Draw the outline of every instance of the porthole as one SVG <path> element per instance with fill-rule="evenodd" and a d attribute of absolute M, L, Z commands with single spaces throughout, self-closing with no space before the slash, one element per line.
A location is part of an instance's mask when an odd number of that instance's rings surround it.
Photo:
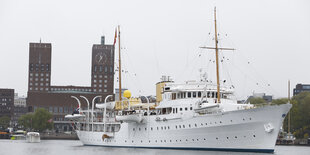
<path fill-rule="evenodd" d="M 141 128 L 139 128 L 139 131 L 141 131 Z"/>
<path fill-rule="evenodd" d="M 231 120 L 230 120 L 231 122 L 233 121 Z"/>
<path fill-rule="evenodd" d="M 157 127 L 157 130 L 159 130 L 159 127 Z"/>
<path fill-rule="evenodd" d="M 194 139 L 191 140 L 194 141 Z"/>
<path fill-rule="evenodd" d="M 172 140 L 169 141 L 172 142 Z"/>
<path fill-rule="evenodd" d="M 226 138 L 229 139 L 229 137 Z"/>
<path fill-rule="evenodd" d="M 188 141 L 188 139 L 185 140 Z"/>
<path fill-rule="evenodd" d="M 166 142 L 166 140 L 163 141 Z"/>
<path fill-rule="evenodd" d="M 157 143 L 157 140 L 154 141 Z"/>
<path fill-rule="evenodd" d="M 148 128 L 145 128 L 145 132 L 147 129 Z"/>
<path fill-rule="evenodd" d="M 254 134 L 253 137 L 256 137 Z"/>
<path fill-rule="evenodd" d="M 237 136 L 234 137 L 237 138 Z"/>
<path fill-rule="evenodd" d="M 201 123 L 201 126 L 203 126 L 203 123 Z"/>
<path fill-rule="evenodd" d="M 143 142 L 141 139 L 141 144 Z"/>
<path fill-rule="evenodd" d="M 163 130 L 163 127 L 161 127 L 161 130 Z"/>
<path fill-rule="evenodd" d="M 179 127 L 180 128 L 182 128 L 180 124 Z"/>
<path fill-rule="evenodd" d="M 218 140 L 218 137 L 216 137 L 216 140 Z"/>
<path fill-rule="evenodd" d="M 149 144 L 151 142 L 149 139 Z"/>
<path fill-rule="evenodd" d="M 248 119 L 251 120 L 251 118 Z"/>
<path fill-rule="evenodd" d="M 220 123 L 222 123 L 221 120 Z"/>
<path fill-rule="evenodd" d="M 206 138 L 203 139 L 206 140 Z"/>
<path fill-rule="evenodd" d="M 183 128 L 185 128 L 185 125 L 183 125 Z"/>
<path fill-rule="evenodd" d="M 162 143 L 162 140 L 161 141 Z"/>
<path fill-rule="evenodd" d="M 207 123 L 204 124 L 207 125 Z"/>
<path fill-rule="evenodd" d="M 176 128 L 177 130 L 177 125 L 175 126 Z"/>
<path fill-rule="evenodd" d="M 197 124 L 195 124 L 195 127 L 197 127 Z"/>
<path fill-rule="evenodd" d="M 152 130 L 153 130 L 152 126 L 151 129 Z"/>
<path fill-rule="evenodd" d="M 125 139 L 125 144 L 127 142 Z"/>
<path fill-rule="evenodd" d="M 189 129 L 191 127 L 190 123 L 189 125 Z"/>
<path fill-rule="evenodd" d="M 217 124 L 216 121 L 215 124 Z"/>
<path fill-rule="evenodd" d="M 181 139 L 180 142 L 182 141 Z"/>
<path fill-rule="evenodd" d="M 166 126 L 164 128 L 166 131 Z"/>
<path fill-rule="evenodd" d="M 133 128 L 133 131 L 135 131 L 135 128 Z"/>
<path fill-rule="evenodd" d="M 134 142 L 132 139 L 132 144 Z"/>
<path fill-rule="evenodd" d="M 244 117 L 243 120 L 244 121 L 245 121 Z"/>

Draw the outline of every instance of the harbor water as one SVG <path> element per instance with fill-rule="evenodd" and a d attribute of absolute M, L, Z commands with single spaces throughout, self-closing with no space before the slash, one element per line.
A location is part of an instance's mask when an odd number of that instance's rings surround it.
<path fill-rule="evenodd" d="M 253 153 L 231 152 L 207 151 L 178 150 L 158 149 L 151 149 L 129 148 L 123 148 L 92 146 L 84 146 L 80 141 L 76 140 L 42 140 L 41 143 L 27 143 L 26 141 L 18 140 L 0 140 L 0 155 L 108 155 L 112 154 L 117 155 L 162 155 L 160 154 L 169 155 L 230 155 L 249 155 L 253 154 L 258 155 L 265 155 L 265 153 Z M 276 146 L 275 153 L 273 154 L 280 155 L 290 155 L 294 154 L 301 155 L 310 155 L 310 147 L 306 146 Z M 271 153 L 266 153 L 269 155 Z"/>

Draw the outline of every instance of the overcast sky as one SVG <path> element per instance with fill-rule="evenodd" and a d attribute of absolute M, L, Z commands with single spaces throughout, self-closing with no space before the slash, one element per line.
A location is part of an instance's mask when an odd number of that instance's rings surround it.
<path fill-rule="evenodd" d="M 264 92 L 275 97 L 287 97 L 287 82 L 289 78 L 293 87 L 298 83 L 310 83 L 310 0 L 233 0 L 187 0 L 156 0 L 152 1 L 138 0 L 113 0 L 109 1 L 99 0 L 80 1 L 76 0 L 0 0 L 0 88 L 12 88 L 21 95 L 27 95 L 29 48 L 29 42 L 39 42 L 41 37 L 42 42 L 52 43 L 52 85 L 67 85 L 90 86 L 91 72 L 91 52 L 92 44 L 100 43 L 100 36 L 105 35 L 107 44 L 113 44 L 114 32 L 116 25 L 121 25 L 122 38 L 121 42 L 123 50 L 122 55 L 126 72 L 124 85 L 132 91 L 133 95 L 155 95 L 155 85 L 162 75 L 171 75 L 176 82 L 199 79 L 199 68 L 204 68 L 208 73 L 209 78 L 214 79 L 214 52 L 209 50 L 200 50 L 199 46 L 213 46 L 214 25 L 213 20 L 213 8 L 217 6 L 220 46 L 236 48 L 236 51 L 221 51 L 221 80 L 225 79 L 235 86 L 237 97 L 244 98 L 254 92 Z"/>

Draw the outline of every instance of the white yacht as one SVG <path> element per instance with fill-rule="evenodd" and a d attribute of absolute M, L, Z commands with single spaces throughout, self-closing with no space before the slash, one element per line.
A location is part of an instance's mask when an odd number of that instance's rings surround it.
<path fill-rule="evenodd" d="M 114 147 L 147 148 L 174 149 L 209 150 L 236 151 L 261 152 L 274 152 L 275 145 L 278 134 L 283 121 L 291 107 L 291 104 L 287 104 L 259 107 L 249 104 L 237 104 L 237 100 L 233 98 L 234 92 L 233 87 L 220 85 L 218 67 L 218 50 L 221 48 L 217 47 L 217 35 L 215 35 L 215 48 L 205 47 L 211 49 L 215 49 L 217 66 L 217 84 L 210 83 L 205 77 L 198 81 L 188 81 L 179 84 L 174 82 L 170 77 L 163 76 L 161 80 L 156 86 L 156 104 L 137 102 L 131 102 L 130 91 L 125 91 L 123 95 L 129 99 L 112 102 L 107 102 L 107 99 L 111 96 L 107 96 L 104 103 L 93 104 L 91 110 L 86 110 L 80 109 L 79 114 L 67 115 L 66 118 L 74 121 L 77 134 L 81 142 L 85 145 L 92 145 Z M 216 18 L 215 20 L 215 32 L 216 30 Z M 224 50 L 229 48 L 222 48 Z"/>

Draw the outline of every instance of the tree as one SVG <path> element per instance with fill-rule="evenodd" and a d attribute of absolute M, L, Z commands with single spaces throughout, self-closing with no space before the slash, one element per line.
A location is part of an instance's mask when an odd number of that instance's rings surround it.
<path fill-rule="evenodd" d="M 10 123 L 10 117 L 6 116 L 2 116 L 1 118 L 0 116 L 0 130 L 4 130 L 8 128 Z"/>
<path fill-rule="evenodd" d="M 281 99 L 276 99 L 272 100 L 272 104 L 277 104 L 278 105 L 283 104 L 287 104 L 288 103 L 288 99 L 286 98 L 279 98 Z"/>
<path fill-rule="evenodd" d="M 52 119 L 52 114 L 45 109 L 43 108 L 39 108 L 33 113 L 31 113 L 21 116 L 19 120 L 19 123 L 25 127 L 26 129 L 31 130 L 33 129 L 41 132 L 47 129 L 52 129 L 53 127 L 53 122 L 51 121 Z"/>
<path fill-rule="evenodd" d="M 267 102 L 262 98 L 260 97 L 252 97 L 254 98 L 250 98 L 249 101 L 251 104 L 262 104 Z"/>
<path fill-rule="evenodd" d="M 303 138 L 306 133 L 310 134 L 310 92 L 302 92 L 292 98 L 291 102 L 293 106 L 290 111 L 291 122 L 290 120 L 290 122 L 291 130 L 296 137 L 299 138 Z M 287 117 L 284 123 L 284 128 L 287 132 Z"/>

